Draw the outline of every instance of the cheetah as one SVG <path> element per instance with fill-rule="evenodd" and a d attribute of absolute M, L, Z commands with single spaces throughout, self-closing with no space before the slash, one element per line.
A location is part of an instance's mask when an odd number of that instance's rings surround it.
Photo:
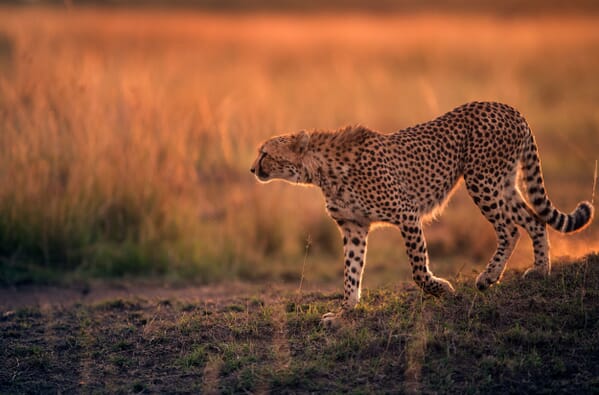
<path fill-rule="evenodd" d="M 344 257 L 344 293 L 341 314 L 327 313 L 322 320 L 333 319 L 356 306 L 360 297 L 369 229 L 376 223 L 385 223 L 398 227 L 402 234 L 416 284 L 426 293 L 437 296 L 455 293 L 450 281 L 434 276 L 430 269 L 426 243 L 422 228 L 423 220 L 440 211 L 462 178 L 469 194 L 484 216 L 493 225 L 497 238 L 497 247 L 486 268 L 476 279 L 476 286 L 482 291 L 499 281 L 519 238 L 518 226 L 524 228 L 533 240 L 534 264 L 524 274 L 549 275 L 551 269 L 546 224 L 563 234 L 582 230 L 592 222 L 594 207 L 587 201 L 581 202 L 569 215 L 559 211 L 548 198 L 544 185 L 539 155 L 533 134 L 524 117 L 514 107 L 495 102 L 472 102 L 461 106 L 433 120 L 389 134 L 383 134 L 361 126 L 350 126 L 333 132 L 316 130 L 274 137 L 263 143 L 250 170 L 261 183 L 276 180 L 319 187 L 325 196 L 327 213 L 335 220 L 343 237 Z M 518 187 L 520 177 L 527 186 L 524 192 Z"/>

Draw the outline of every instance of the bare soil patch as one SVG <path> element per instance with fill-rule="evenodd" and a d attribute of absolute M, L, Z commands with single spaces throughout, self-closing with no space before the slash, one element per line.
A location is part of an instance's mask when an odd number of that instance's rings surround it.
<path fill-rule="evenodd" d="M 0 393 L 90 392 L 99 393 L 152 393 L 161 392 L 246 393 L 266 392 L 281 393 L 338 392 L 389 393 L 469 393 L 555 392 L 592 393 L 599 389 L 599 257 L 594 255 L 572 263 L 557 265 L 550 279 L 522 280 L 520 272 L 508 272 L 502 283 L 483 293 L 476 290 L 470 277 L 456 284 L 457 296 L 451 299 L 428 298 L 411 285 L 365 291 L 363 303 L 334 331 L 320 326 L 320 316 L 340 305 L 340 293 L 307 290 L 299 299 L 295 289 L 262 285 L 235 284 L 230 286 L 166 288 L 92 286 L 87 292 L 50 288 L 3 289 L 0 316 Z"/>

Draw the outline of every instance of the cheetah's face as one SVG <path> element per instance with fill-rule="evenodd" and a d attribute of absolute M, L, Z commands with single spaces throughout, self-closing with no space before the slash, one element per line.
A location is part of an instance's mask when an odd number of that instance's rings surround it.
<path fill-rule="evenodd" d="M 252 166 L 250 171 L 255 174 L 259 181 L 266 182 L 277 179 L 292 182 L 300 182 L 302 157 L 306 151 L 309 139 L 309 135 L 303 132 L 297 134 L 280 136 L 274 137 L 268 140 L 260 147 L 258 155 Z"/>

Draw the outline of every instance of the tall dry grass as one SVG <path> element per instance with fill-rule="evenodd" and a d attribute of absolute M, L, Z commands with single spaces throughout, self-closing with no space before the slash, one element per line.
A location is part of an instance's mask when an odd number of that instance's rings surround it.
<path fill-rule="evenodd" d="M 515 105 L 526 115 L 538 138 L 550 197 L 564 210 L 570 210 L 578 200 L 590 198 L 594 163 L 599 151 L 599 22 L 592 16 L 498 18 L 473 15 L 359 15 L 209 14 L 176 12 L 76 9 L 1 8 L 0 13 L 0 252 L 5 280 L 37 267 L 63 268 L 98 274 L 169 273 L 208 280 L 232 276 L 297 278 L 308 235 L 313 241 L 310 252 L 312 278 L 334 278 L 342 268 L 336 263 L 341 249 L 336 229 L 325 216 L 319 191 L 278 184 L 258 185 L 247 171 L 260 141 L 273 134 L 305 128 L 335 128 L 348 123 L 361 123 L 386 132 L 424 121 L 469 100 L 499 100 Z M 446 274 L 482 266 L 493 250 L 494 234 L 464 193 L 457 193 L 442 219 L 428 228 L 434 271 Z M 368 269 L 383 278 L 407 278 L 408 268 L 397 233 L 385 228 L 372 236 Z M 555 254 L 573 253 L 598 247 L 598 227 L 594 225 L 589 233 L 567 239 L 551 233 Z M 528 247 L 516 252 L 521 263 L 530 261 Z"/>

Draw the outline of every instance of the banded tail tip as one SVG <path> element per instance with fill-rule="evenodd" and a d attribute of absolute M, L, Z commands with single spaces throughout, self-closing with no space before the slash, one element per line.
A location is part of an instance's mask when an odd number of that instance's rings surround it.
<path fill-rule="evenodd" d="M 587 227 L 591 222 L 594 216 L 594 208 L 592 204 L 588 201 L 584 201 L 579 203 L 574 211 L 570 214 L 567 222 L 564 226 L 563 231 L 565 233 L 571 233 L 579 231 Z"/>

